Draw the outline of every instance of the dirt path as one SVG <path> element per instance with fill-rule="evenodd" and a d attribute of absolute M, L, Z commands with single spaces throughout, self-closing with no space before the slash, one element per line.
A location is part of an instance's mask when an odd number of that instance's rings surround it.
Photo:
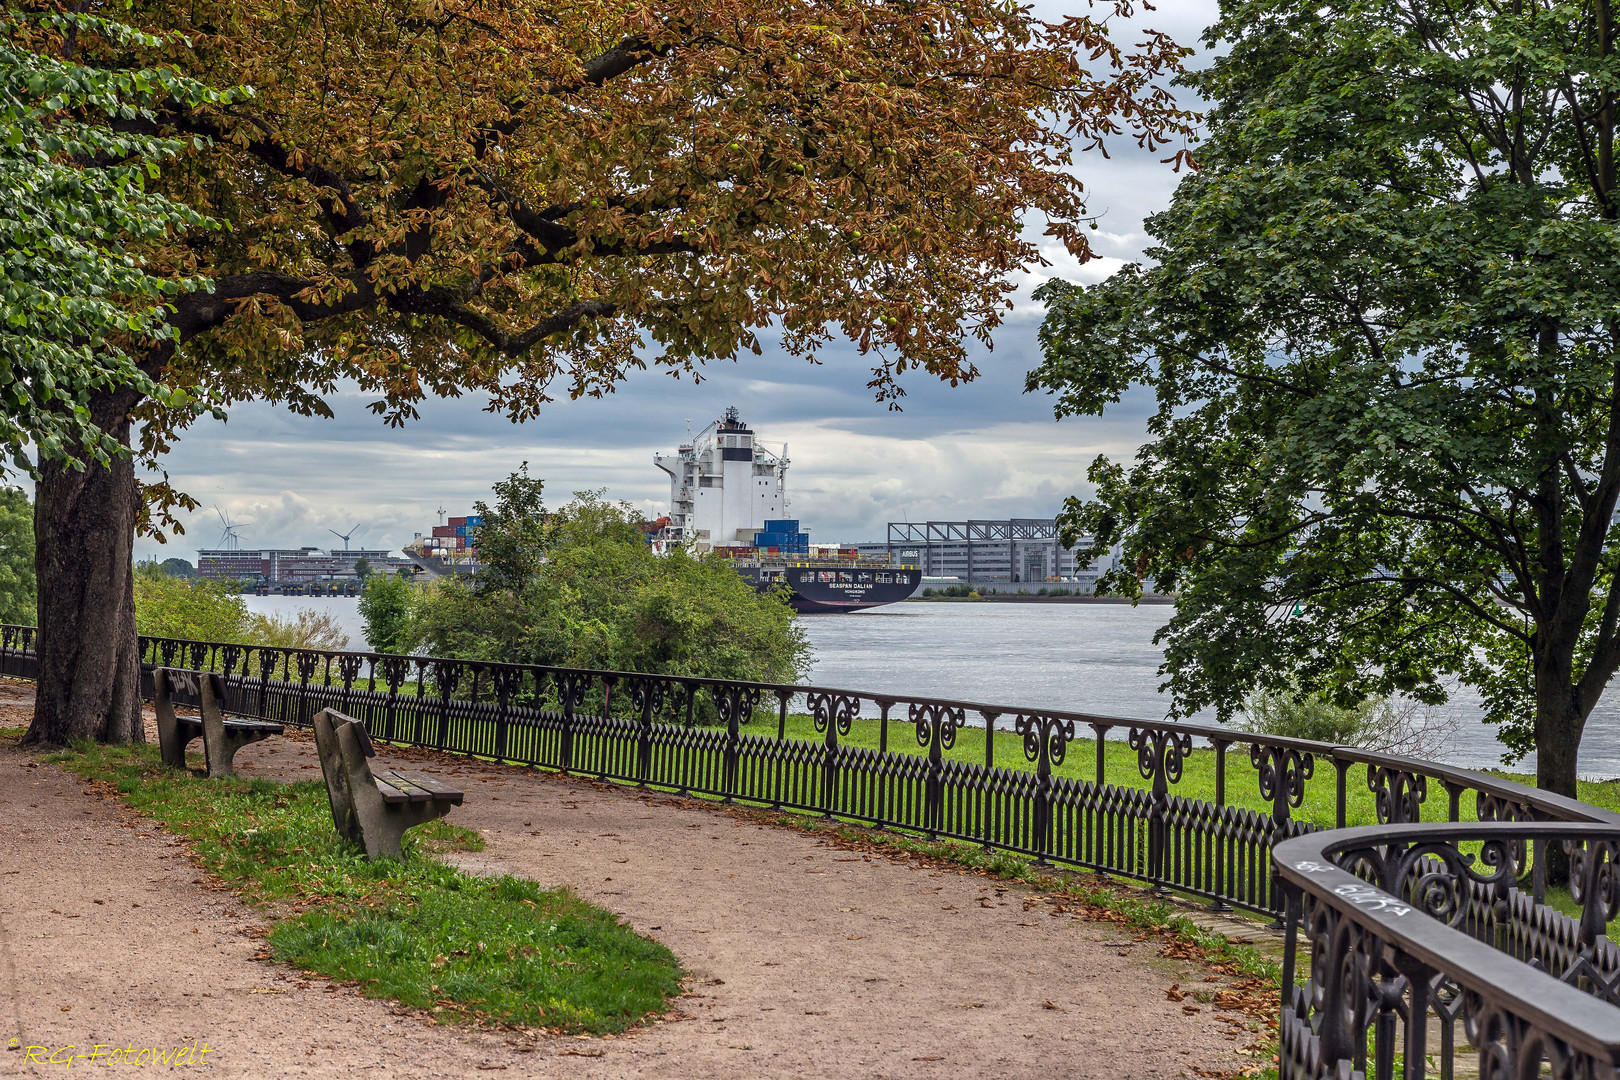
<path fill-rule="evenodd" d="M 1198 982 L 1205 974 L 1110 925 L 1050 914 L 1046 905 L 988 879 L 851 853 L 801 832 L 608 784 L 413 754 L 410 768 L 453 778 L 469 797 L 450 819 L 483 832 L 488 850 L 460 860 L 469 871 L 518 873 L 546 884 L 567 883 L 671 947 L 691 973 L 693 989 L 668 1020 L 616 1039 L 529 1038 L 443 1028 L 255 958 L 259 918 L 200 881 L 181 846 L 54 766 L 38 764 L 7 743 L 0 758 L 0 1038 L 48 1046 L 175 1047 L 207 1039 L 207 1060 L 224 1076 L 348 1076 L 368 1069 L 424 1078 L 509 1069 L 508 1075 L 756 1080 L 765 1077 L 1182 1077 L 1243 1062 L 1212 1009 L 1167 1000 L 1165 986 Z M 245 774 L 310 778 L 315 764 L 308 738 L 291 737 L 247 747 L 237 759 Z M 7 1050 L 0 1074 L 53 1075 L 62 1067 L 23 1064 L 19 1050 Z"/>

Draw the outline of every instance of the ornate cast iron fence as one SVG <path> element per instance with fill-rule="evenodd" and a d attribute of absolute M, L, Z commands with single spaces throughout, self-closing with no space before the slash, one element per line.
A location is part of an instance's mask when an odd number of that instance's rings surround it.
<path fill-rule="evenodd" d="M 1611 1080 L 1620 1074 L 1620 955 L 1604 927 L 1620 914 L 1620 826 L 1514 821 L 1506 824 L 1439 824 L 1335 830 L 1289 839 L 1275 848 L 1287 907 L 1280 1073 L 1285 1078 L 1397 1077 L 1451 1076 L 1463 1048 L 1476 1047 L 1479 1073 L 1484 1080 Z M 1578 915 L 1565 915 L 1521 889 L 1527 857 L 1555 843 L 1571 856 L 1570 893 Z"/>
<path fill-rule="evenodd" d="M 1620 1080 L 1620 956 L 1603 931 L 1620 906 L 1620 815 L 1484 774 L 1429 761 L 1213 727 L 837 689 L 380 654 L 320 651 L 142 638 L 142 667 L 177 666 L 221 672 L 232 713 L 301 726 L 329 705 L 362 720 L 380 740 L 957 839 L 1131 878 L 1284 920 L 1287 938 L 1282 1067 L 1283 1077 L 1451 1077 L 1454 1057 L 1469 1056 L 1456 1027 L 1479 1051 L 1483 1077 Z M 1547 902 L 1545 870 L 1550 844 L 1569 846 L 1580 917 L 1565 916 Z M 0 626 L 0 675 L 35 676 L 33 627 Z M 1213 800 L 1178 792 L 1194 749 L 1213 749 Z M 1110 783 L 1104 765 L 1109 736 L 1133 750 L 1140 786 Z M 1296 818 L 1310 792 L 1333 809 L 1332 829 Z M 1356 799 L 1373 804 L 1378 828 L 1345 829 Z M 1233 782 L 1252 784 L 1267 811 L 1229 803 Z M 864 717 L 877 721 L 877 748 L 850 742 L 854 723 Z M 1091 768 L 1062 770 L 1085 736 L 1093 739 Z M 968 726 L 983 728 L 983 754 L 958 749 L 958 736 Z M 1031 768 L 997 766 L 996 751 L 1010 740 Z M 809 716 L 815 739 L 787 737 L 789 714 Z M 1295 962 L 1301 944 L 1309 948 L 1310 964 Z"/>

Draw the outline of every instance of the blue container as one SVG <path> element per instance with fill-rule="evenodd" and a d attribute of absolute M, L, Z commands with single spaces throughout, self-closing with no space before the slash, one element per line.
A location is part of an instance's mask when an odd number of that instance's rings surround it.
<path fill-rule="evenodd" d="M 455 526 L 455 533 L 457 537 L 465 537 L 467 533 L 466 530 L 466 526 Z"/>
<path fill-rule="evenodd" d="M 484 524 L 483 519 L 479 516 L 468 516 L 466 519 L 466 526 L 470 528 L 481 526 Z"/>

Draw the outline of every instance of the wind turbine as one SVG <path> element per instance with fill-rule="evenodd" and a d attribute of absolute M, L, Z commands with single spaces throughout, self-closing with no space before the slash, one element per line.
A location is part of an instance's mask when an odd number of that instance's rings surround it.
<path fill-rule="evenodd" d="M 238 530 L 253 522 L 232 522 L 220 509 L 216 504 L 214 508 L 222 526 L 222 533 L 218 543 L 222 549 L 231 550 L 239 550 L 240 537 Z"/>
<path fill-rule="evenodd" d="M 356 523 L 351 529 L 348 534 L 341 533 L 335 530 L 327 530 L 344 541 L 344 551 L 348 552 L 350 537 L 360 528 L 360 523 Z"/>

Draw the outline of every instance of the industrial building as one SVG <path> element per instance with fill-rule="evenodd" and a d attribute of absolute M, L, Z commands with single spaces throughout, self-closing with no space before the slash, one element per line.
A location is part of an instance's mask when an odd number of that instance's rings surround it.
<path fill-rule="evenodd" d="M 285 586 L 356 580 L 355 565 L 363 557 L 374 573 L 415 572 L 412 562 L 396 556 L 386 549 L 321 550 L 313 546 L 296 549 L 215 549 L 198 551 L 197 573 L 200 578 Z"/>
<path fill-rule="evenodd" d="M 1078 591 L 1090 592 L 1102 573 L 1117 566 L 1118 551 L 1088 564 L 1076 560 L 1075 548 L 1063 546 L 1055 519 L 1020 519 L 902 522 L 889 522 L 887 541 L 851 544 L 861 556 L 919 565 L 926 579 L 950 579 L 999 591 L 1037 588 L 1060 583 Z M 1081 538 L 1078 548 L 1090 544 L 1090 538 Z"/>

